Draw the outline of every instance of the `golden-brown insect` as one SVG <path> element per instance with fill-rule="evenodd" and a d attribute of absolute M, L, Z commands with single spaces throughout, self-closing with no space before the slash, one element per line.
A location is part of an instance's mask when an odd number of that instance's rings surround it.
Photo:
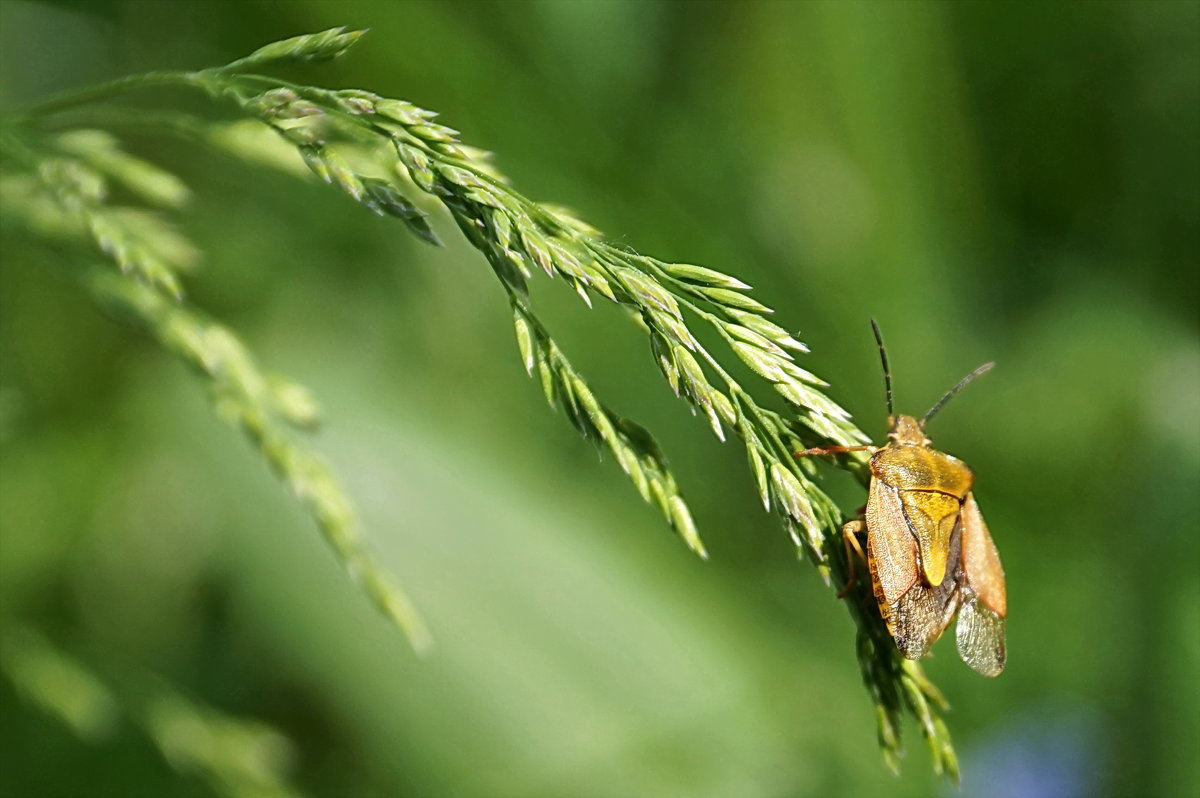
<path fill-rule="evenodd" d="M 879 610 L 902 655 L 913 660 L 924 656 L 958 612 L 956 635 L 959 655 L 972 669 L 992 677 L 1003 671 L 1006 656 L 1005 641 L 1006 596 L 1004 576 L 998 553 L 971 491 L 974 474 L 961 460 L 931 448 L 923 426 L 956 393 L 995 364 L 984 364 L 961 381 L 921 419 L 893 413 L 891 379 L 881 335 L 875 320 L 871 320 L 883 363 L 889 415 L 889 442 L 884 447 L 832 447 L 806 450 L 799 455 L 871 450 L 871 477 L 865 517 L 848 522 L 842 531 L 849 546 L 863 554 L 856 538 L 865 528 L 867 541 L 866 557 Z"/>

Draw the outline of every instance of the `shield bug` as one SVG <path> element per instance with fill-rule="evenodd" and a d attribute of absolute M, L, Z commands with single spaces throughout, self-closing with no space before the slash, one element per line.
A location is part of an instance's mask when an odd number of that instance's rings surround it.
<path fill-rule="evenodd" d="M 937 402 L 921 420 L 893 411 L 891 378 L 886 352 L 877 323 L 871 321 L 883 365 L 890 429 L 886 446 L 830 447 L 805 450 L 799 456 L 870 450 L 870 484 L 865 513 L 842 528 L 848 546 L 863 556 L 857 537 L 866 530 L 866 559 L 880 612 L 900 652 L 909 660 L 923 657 L 957 614 L 956 636 L 959 656 L 979 674 L 997 676 L 1005 666 L 1006 587 L 999 555 L 971 491 L 975 475 L 963 461 L 932 448 L 923 430 L 927 422 L 961 389 L 995 365 L 989 362 L 969 374 Z M 849 587 L 854 582 L 852 560 Z"/>

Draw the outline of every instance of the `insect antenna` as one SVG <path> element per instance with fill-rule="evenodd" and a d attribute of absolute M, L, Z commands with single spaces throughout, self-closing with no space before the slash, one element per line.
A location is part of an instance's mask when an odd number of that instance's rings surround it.
<path fill-rule="evenodd" d="M 965 377 L 942 397 L 925 415 L 920 422 L 921 428 L 955 395 L 976 378 L 982 375 L 994 367 L 995 362 L 988 362 L 977 368 Z"/>
<path fill-rule="evenodd" d="M 893 406 L 893 391 L 889 364 L 887 355 L 880 329 L 876 321 L 872 318 L 870 321 L 879 350 L 885 382 L 887 408 L 889 419 L 894 415 Z"/>

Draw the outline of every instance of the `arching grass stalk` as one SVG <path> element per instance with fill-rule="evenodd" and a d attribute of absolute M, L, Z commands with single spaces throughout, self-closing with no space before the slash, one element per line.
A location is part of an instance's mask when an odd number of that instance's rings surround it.
<path fill-rule="evenodd" d="M 110 180 L 143 187 L 143 200 L 161 207 L 177 207 L 185 190 L 170 176 L 122 153 L 107 133 L 46 133 L 62 127 L 63 111 L 104 110 L 98 103 L 137 89 L 171 86 L 200 89 L 274 130 L 318 176 L 373 212 L 397 218 L 425 242 L 439 243 L 417 194 L 439 202 L 471 245 L 485 257 L 507 294 L 523 365 L 540 382 L 549 404 L 560 409 L 581 434 L 613 455 L 643 498 L 657 505 L 668 523 L 695 553 L 706 554 L 691 513 L 659 448 L 647 430 L 610 410 L 573 367 L 535 311 L 528 284 L 537 271 L 565 280 L 589 307 L 595 300 L 617 303 L 641 323 L 653 357 L 673 391 L 704 417 L 721 441 L 730 431 L 742 441 L 761 499 L 828 583 L 845 581 L 846 563 L 840 540 L 841 510 L 812 480 L 813 463 L 796 461 L 792 452 L 819 445 L 852 446 L 868 441 L 844 410 L 822 393 L 825 383 L 795 362 L 807 347 L 769 317 L 772 311 L 747 294 L 750 287 L 731 275 L 696 265 L 665 262 L 607 242 L 598 232 L 561 208 L 532 201 L 511 188 L 485 153 L 460 142 L 457 131 L 438 123 L 433 112 L 367 91 L 298 85 L 251 70 L 338 56 L 363 34 L 339 28 L 275 43 L 222 67 L 189 72 L 148 73 L 49 99 L 7 119 L 0 154 L 29 211 L 29 229 L 46 238 L 89 240 L 120 267 L 107 273 L 80 268 L 91 293 L 128 310 L 165 346 L 196 368 L 211 385 L 222 413 L 243 428 L 271 465 L 305 502 L 343 563 L 359 576 L 376 603 L 417 640 L 425 634 L 407 600 L 387 582 L 359 547 L 349 505 L 329 472 L 288 428 L 297 421 L 230 332 L 188 310 L 179 275 L 189 260 L 175 233 L 146 214 L 108 206 L 104 187 Z M 935 769 L 956 777 L 956 761 L 945 725 L 937 713 L 945 703 L 915 663 L 901 659 L 859 579 L 858 592 L 845 601 L 859 630 L 858 662 L 876 710 L 884 759 L 895 768 L 900 750 L 900 716 L 914 716 L 929 744 Z M 764 407 L 725 365 L 731 356 L 747 365 L 790 404 L 787 415 Z M 38 207 L 67 211 L 69 230 L 39 228 Z M 153 120 L 194 138 L 205 123 L 158 114 Z M 715 330 L 725 349 L 717 353 L 702 345 L 692 329 L 697 323 Z M 839 465 L 865 478 L 861 454 L 840 458 Z M 136 122 L 138 112 L 108 109 Z"/>

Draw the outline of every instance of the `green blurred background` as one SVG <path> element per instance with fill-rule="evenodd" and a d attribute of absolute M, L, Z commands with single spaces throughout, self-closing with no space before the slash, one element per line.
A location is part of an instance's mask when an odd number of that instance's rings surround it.
<path fill-rule="evenodd" d="M 374 90 L 437 110 L 471 144 L 488 148 L 525 195 L 570 206 L 613 239 L 666 259 L 710 265 L 744 278 L 814 350 L 804 361 L 875 438 L 885 433 L 881 379 L 867 318 L 879 319 L 890 346 L 899 410 L 920 413 L 971 367 L 993 358 L 999 367 L 937 417 L 932 438 L 977 470 L 977 495 L 1005 560 L 1010 595 L 1009 668 L 996 681 L 978 678 L 943 641 L 927 668 L 949 697 L 967 796 L 1168 796 L 1200 794 L 1200 529 L 1200 339 L 1197 322 L 1200 204 L 1200 5 L 1194 2 L 1090 3 L 550 2 L 0 2 L 3 104 L 135 71 L 218 65 L 275 39 L 343 24 L 372 31 L 344 60 L 289 72 L 294 80 Z M 424 611 L 438 642 L 434 655 L 418 660 L 363 599 L 248 445 L 211 415 L 197 381 L 149 340 L 111 320 L 44 263 L 9 250 L 0 268 L 0 592 L 5 630 L 34 629 L 60 650 L 137 696 L 151 677 L 205 711 L 269 724 L 291 741 L 273 749 L 308 796 L 761 796 L 954 794 L 933 777 L 916 728 L 899 779 L 881 765 L 848 615 L 757 502 L 740 447 L 716 442 L 664 385 L 638 332 L 609 307 L 586 313 L 561 285 L 534 281 L 535 299 L 570 356 L 612 406 L 657 433 L 691 501 L 712 560 L 698 561 L 544 401 L 519 364 L 504 296 L 484 263 L 441 216 L 433 224 L 450 245 L 436 251 L 331 191 L 179 142 L 138 134 L 128 148 L 179 173 L 196 191 L 182 228 L 207 251 L 188 288 L 196 303 L 240 331 L 267 367 L 301 379 L 323 400 L 327 422 L 317 442 L 347 480 L 377 550 Z M 0 793 L 7 795 L 210 795 L 217 787 L 158 753 L 135 722 L 122 721 L 80 738 L 0 678 Z M 843 474 L 829 472 L 828 489 L 853 513 L 864 492 Z M 150 103 L 217 113 L 196 96 L 157 94 Z"/>

